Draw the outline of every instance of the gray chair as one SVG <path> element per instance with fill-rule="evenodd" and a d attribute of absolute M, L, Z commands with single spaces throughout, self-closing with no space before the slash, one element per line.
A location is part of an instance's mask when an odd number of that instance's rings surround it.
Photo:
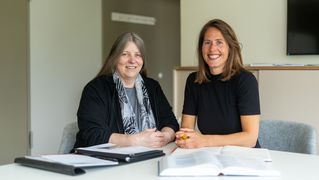
<path fill-rule="evenodd" d="M 315 129 L 311 126 L 307 124 L 294 122 L 290 121 L 276 120 L 262 120 L 260 123 L 259 136 L 258 140 L 262 148 L 265 148 L 273 150 L 286 151 L 291 152 L 311 154 L 316 154 L 316 133 Z"/>
<path fill-rule="evenodd" d="M 76 133 L 77 133 L 79 129 L 78 128 L 77 122 L 73 122 L 68 124 L 64 127 L 63 132 L 61 143 L 59 147 L 58 153 L 61 154 L 63 154 L 70 153 L 70 152 L 72 149 L 76 140 Z"/>

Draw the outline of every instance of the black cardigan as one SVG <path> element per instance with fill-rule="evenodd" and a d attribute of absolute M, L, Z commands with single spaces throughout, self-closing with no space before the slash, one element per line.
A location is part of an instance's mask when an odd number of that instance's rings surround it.
<path fill-rule="evenodd" d="M 112 133 L 124 133 L 124 130 L 122 121 L 121 110 L 118 95 L 112 76 L 101 76 L 94 79 L 87 84 L 83 90 L 78 111 L 77 113 L 79 130 L 76 137 L 74 148 L 90 146 L 105 143 L 107 143 Z M 144 83 L 148 92 L 149 97 L 154 116 L 157 129 L 161 130 L 164 127 L 170 127 L 176 132 L 179 128 L 176 118 L 172 111 L 172 109 L 167 100 L 158 82 L 150 78 L 143 77 Z"/>

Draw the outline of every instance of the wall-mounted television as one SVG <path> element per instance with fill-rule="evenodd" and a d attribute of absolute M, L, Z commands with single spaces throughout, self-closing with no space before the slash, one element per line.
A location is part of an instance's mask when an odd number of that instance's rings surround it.
<path fill-rule="evenodd" d="M 319 55 L 319 0 L 288 0 L 287 17 L 287 55 L 315 55 L 315 54 Z"/>

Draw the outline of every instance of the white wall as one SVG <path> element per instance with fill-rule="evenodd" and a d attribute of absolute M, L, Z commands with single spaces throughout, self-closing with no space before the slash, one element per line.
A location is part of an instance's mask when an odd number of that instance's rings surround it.
<path fill-rule="evenodd" d="M 56 153 L 58 149 L 64 125 L 72 121 L 76 121 L 76 113 L 81 92 L 85 84 L 95 76 L 101 65 L 102 48 L 101 5 L 101 0 L 30 0 L 30 107 L 31 115 L 30 120 L 32 135 L 32 143 L 31 154 Z"/>
<path fill-rule="evenodd" d="M 181 0 L 181 66 L 190 66 L 197 65 L 196 54 L 196 45 L 199 32 L 202 26 L 209 20 L 216 18 L 222 19 L 232 26 L 236 33 L 243 47 L 242 51 L 245 64 L 254 63 L 308 63 L 319 64 L 319 55 L 297 56 L 286 56 L 286 28 L 287 22 L 286 18 L 287 10 L 287 0 Z"/>

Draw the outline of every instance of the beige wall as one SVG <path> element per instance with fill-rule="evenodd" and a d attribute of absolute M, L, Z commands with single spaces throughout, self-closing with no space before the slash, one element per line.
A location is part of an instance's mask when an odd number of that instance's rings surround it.
<path fill-rule="evenodd" d="M 195 0 L 181 0 L 181 66 L 191 66 L 197 64 L 195 53 L 197 37 L 201 27 L 209 20 L 215 18 L 223 19 L 233 27 L 243 47 L 243 56 L 245 64 L 254 63 L 308 63 L 319 64 L 319 55 L 297 56 L 286 56 L 286 26 L 287 22 L 286 18 L 287 10 L 287 0 Z"/>
<path fill-rule="evenodd" d="M 60 142 L 63 128 L 66 123 L 76 120 L 76 112 L 81 92 L 84 86 L 96 73 L 100 67 L 102 58 L 101 25 L 101 0 L 21 0 L 17 1 L 7 0 L 0 0 L 0 90 L 0 141 L 1 145 L 0 154 L 0 164 L 12 163 L 15 157 L 22 156 L 29 153 L 40 154 L 56 153 Z M 31 139 L 32 149 L 29 149 L 29 138 L 28 133 L 30 127 L 33 135 Z M 28 120 L 30 114 L 30 123 Z"/>
<path fill-rule="evenodd" d="M 13 162 L 14 157 L 26 155 L 28 150 L 28 140 L 27 107 L 27 73 L 28 51 L 28 33 L 27 28 L 28 18 L 28 0 L 22 0 L 17 1 L 7 0 L 1 0 L 0 3 L 0 78 L 0 142 L 0 165 Z"/>
<path fill-rule="evenodd" d="M 57 153 L 61 139 L 63 127 L 68 123 L 76 120 L 76 113 L 83 86 L 95 76 L 101 65 L 102 58 L 102 47 L 101 0 L 32 0 L 30 3 L 30 100 L 32 142 L 31 155 L 40 154 Z"/>

